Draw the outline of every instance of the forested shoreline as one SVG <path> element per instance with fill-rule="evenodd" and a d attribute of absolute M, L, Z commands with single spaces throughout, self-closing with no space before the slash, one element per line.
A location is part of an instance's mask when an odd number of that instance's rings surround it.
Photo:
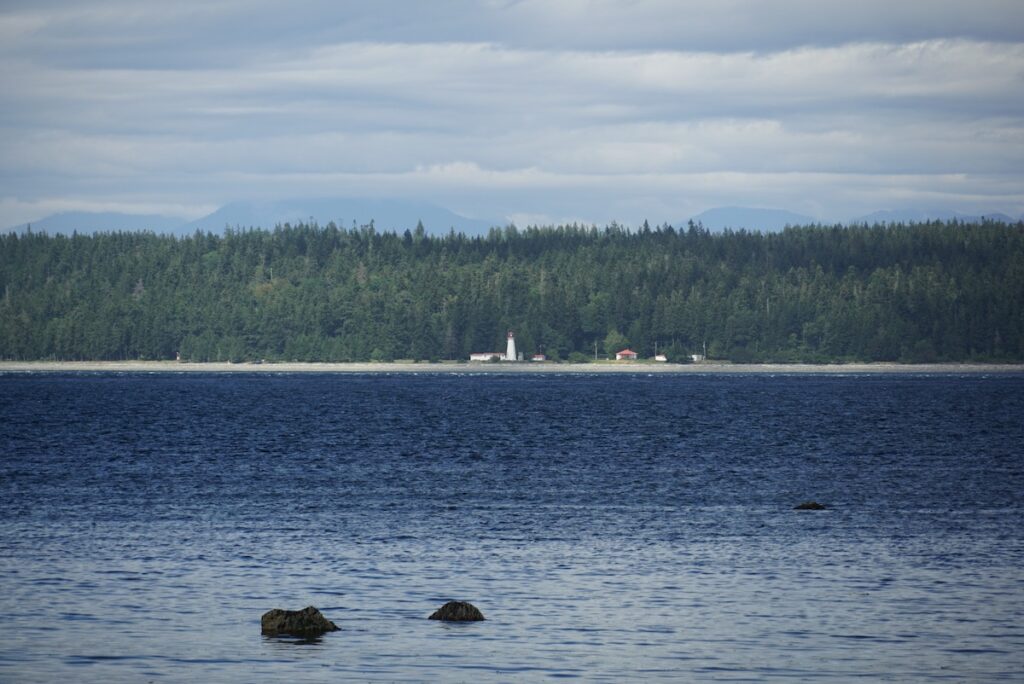
<path fill-rule="evenodd" d="M 899 362 L 1024 361 L 1024 224 L 934 222 L 905 225 L 795 227 L 779 233 L 726 232 L 714 235 L 700 226 L 629 229 L 572 226 L 494 229 L 485 237 L 427 236 L 421 227 L 404 233 L 378 232 L 371 226 L 350 229 L 312 224 L 179 237 L 140 233 L 53 236 L 30 233 L 0 235 L 0 359 L 107 360 L 142 359 L 330 361 L 467 359 L 470 352 L 503 350 L 505 330 L 515 330 L 520 351 L 545 353 L 554 360 L 584 361 L 629 346 L 645 358 L 661 351 L 677 362 L 706 349 L 710 358 L 742 362 L 894 361 Z"/>

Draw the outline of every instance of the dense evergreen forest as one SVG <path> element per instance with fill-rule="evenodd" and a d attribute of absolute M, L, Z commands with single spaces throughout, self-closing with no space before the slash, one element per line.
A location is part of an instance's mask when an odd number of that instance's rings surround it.
<path fill-rule="evenodd" d="M 377 232 L 371 225 L 356 229 L 303 225 L 178 237 L 139 233 L 56 236 L 29 233 L 0 235 L 0 358 L 78 360 L 154 359 L 221 360 L 304 360 L 309 361 L 466 359 L 471 351 L 503 350 L 505 330 L 515 330 L 520 351 L 543 351 L 553 359 L 589 360 L 629 346 L 646 358 L 657 350 L 680 362 L 706 345 L 708 357 L 738 362 L 931 361 L 1024 361 L 1024 225 L 935 223 L 903 225 L 790 228 L 781 233 L 709 232 L 699 226 L 626 229 L 619 227 L 496 228 L 486 237 L 427 236 L 421 228 L 401 234 Z"/>

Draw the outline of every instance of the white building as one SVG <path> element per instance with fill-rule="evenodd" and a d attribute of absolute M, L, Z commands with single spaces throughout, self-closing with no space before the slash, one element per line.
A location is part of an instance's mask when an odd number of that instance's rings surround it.
<path fill-rule="evenodd" d="M 519 361 L 523 360 L 522 356 L 517 354 L 513 331 L 508 331 L 507 336 L 507 341 L 506 352 L 503 354 L 499 352 L 476 352 L 470 354 L 470 361 L 488 362 L 496 359 L 500 361 Z"/>

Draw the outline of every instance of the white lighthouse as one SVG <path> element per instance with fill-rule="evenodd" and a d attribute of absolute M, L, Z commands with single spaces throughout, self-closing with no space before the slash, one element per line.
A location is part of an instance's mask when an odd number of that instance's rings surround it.
<path fill-rule="evenodd" d="M 508 331 L 507 336 L 507 344 L 506 353 L 504 357 L 504 361 L 517 361 L 515 340 L 514 339 L 514 334 L 512 331 Z"/>

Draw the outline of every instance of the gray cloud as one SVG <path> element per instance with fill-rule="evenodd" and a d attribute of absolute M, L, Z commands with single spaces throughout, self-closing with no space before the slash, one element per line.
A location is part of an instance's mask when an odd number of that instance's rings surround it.
<path fill-rule="evenodd" d="M 158 64 L 176 66 L 192 63 L 196 54 L 208 65 L 219 55 L 223 63 L 233 63 L 240 55 L 355 42 L 490 42 L 517 48 L 591 50 L 674 50 L 724 52 L 751 51 L 773 52 L 806 45 L 823 46 L 860 42 L 906 43 L 953 37 L 982 41 L 1019 42 L 1024 34 L 1024 6 L 1015 0 L 981 0 L 971 3 L 948 0 L 861 0 L 856 3 L 822 0 L 716 0 L 648 0 L 632 2 L 617 0 L 540 0 L 506 1 L 450 0 L 442 4 L 405 0 L 378 0 L 372 3 L 341 3 L 330 0 L 295 0 L 285 8 L 271 0 L 141 3 L 136 0 L 96 0 L 86 3 L 65 0 L 56 2 L 6 2 L 6 15 L 32 32 L 35 54 L 52 59 L 87 60 L 91 66 Z"/>
<path fill-rule="evenodd" d="M 448 3 L 382 2 L 366 5 L 308 2 L 284 10 L 271 3 L 7 3 L 0 13 L 0 226 L 36 218 L 49 207 L 164 207 L 193 216 L 223 202 L 247 197 L 333 194 L 400 195 L 437 201 L 478 216 L 677 221 L 717 203 L 781 206 L 830 219 L 901 205 L 1019 213 L 1024 209 L 1024 39 L 1024 3 L 994 1 L 966 8 L 957 3 L 791 2 L 484 2 Z"/>

